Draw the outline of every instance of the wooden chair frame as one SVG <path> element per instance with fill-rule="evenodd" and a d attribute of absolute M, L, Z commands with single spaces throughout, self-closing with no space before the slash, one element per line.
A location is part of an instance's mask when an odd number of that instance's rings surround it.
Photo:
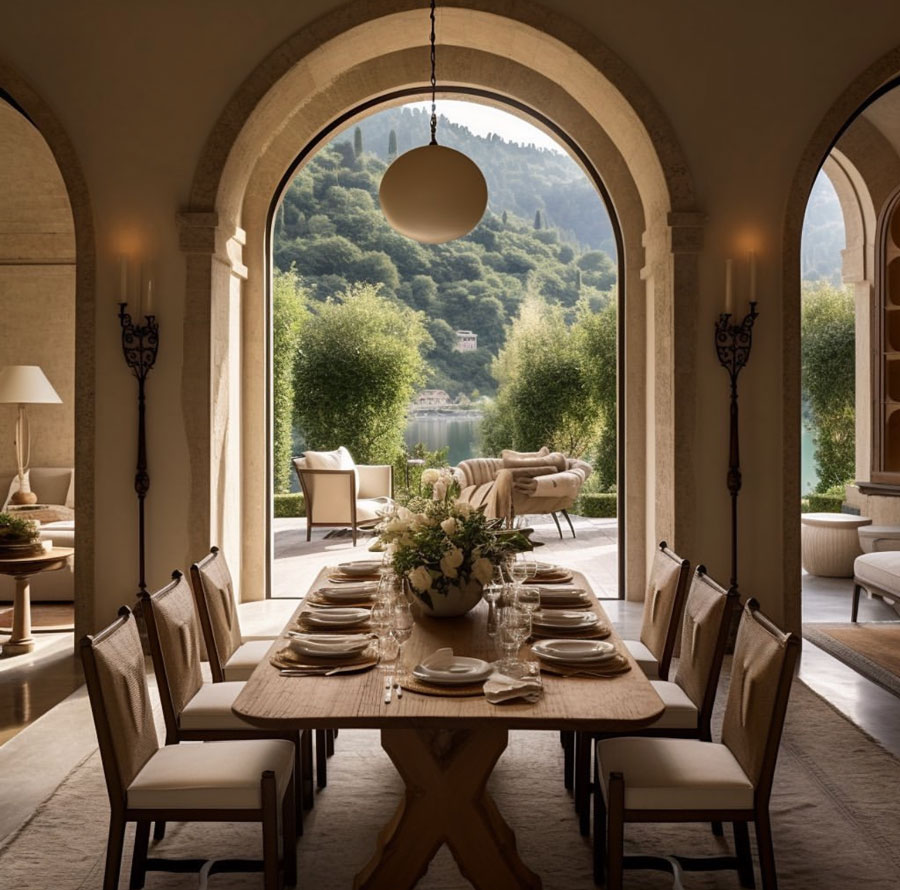
<path fill-rule="evenodd" d="M 213 682 L 225 682 L 225 661 L 219 652 L 216 642 L 201 571 L 206 565 L 220 554 L 220 548 L 213 546 L 208 554 L 198 562 L 192 564 L 190 570 L 191 586 L 205 646 L 206 646 Z M 327 786 L 327 757 L 333 754 L 333 731 L 315 729 L 316 784 L 319 789 Z M 311 736 L 306 731 L 302 756 L 304 768 L 301 772 L 301 795 L 304 807 L 312 808 L 314 797 L 311 784 Z"/>
<path fill-rule="evenodd" d="M 289 740 L 295 746 L 295 779 L 300 789 L 299 798 L 304 806 L 311 806 L 312 796 L 312 740 L 309 730 L 297 732 L 266 730 L 249 727 L 245 730 L 228 728 L 219 730 L 209 729 L 186 730 L 180 727 L 180 714 L 176 712 L 169 679 L 169 671 L 162 648 L 153 602 L 165 596 L 182 581 L 183 575 L 180 571 L 174 570 L 171 582 L 153 594 L 146 591 L 140 592 L 141 610 L 144 620 L 166 728 L 166 744 L 177 744 L 183 741 L 202 741 L 271 738 Z M 302 835 L 302 816 L 298 823 L 298 832 Z"/>
<path fill-rule="evenodd" d="M 736 869 L 742 887 L 754 887 L 754 876 L 747 823 L 755 822 L 760 870 L 764 890 L 777 890 L 777 881 L 769 807 L 774 774 L 792 680 L 800 650 L 800 639 L 793 634 L 785 634 L 759 611 L 759 603 L 751 598 L 745 607 L 753 619 L 785 648 L 768 734 L 766 740 L 759 780 L 754 789 L 753 806 L 748 809 L 628 810 L 625 806 L 625 783 L 622 773 L 610 773 L 608 807 L 598 786 L 594 799 L 594 879 L 602 884 L 605 876 L 607 890 L 622 890 L 624 868 L 657 868 L 672 872 L 672 861 L 656 857 L 624 857 L 624 825 L 628 822 L 662 823 L 685 822 L 733 822 L 736 854 L 732 857 L 713 857 L 701 859 L 674 856 L 683 870 L 701 870 Z M 596 758 L 598 771 L 601 766 L 598 753 Z"/>
<path fill-rule="evenodd" d="M 366 520 L 362 523 L 357 522 L 357 500 L 355 470 L 323 469 L 316 469 L 298 466 L 302 458 L 293 458 L 292 462 L 300 484 L 304 499 L 306 518 L 306 539 L 308 543 L 311 539 L 311 532 L 313 528 L 327 528 L 344 527 L 349 524 L 351 528 L 353 545 L 357 544 L 358 532 L 360 528 L 365 528 L 374 524 L 379 520 Z M 347 479 L 350 508 L 350 522 L 314 522 L 312 518 L 314 509 L 314 498 L 311 487 L 307 484 L 306 475 L 337 476 L 346 475 Z M 393 468 L 391 468 L 390 496 L 393 497 Z"/>
<path fill-rule="evenodd" d="M 117 890 L 127 822 L 137 823 L 129 887 L 133 890 L 143 887 L 147 871 L 183 871 L 185 862 L 147 858 L 151 823 L 155 821 L 260 822 L 262 826 L 264 856 L 261 870 L 258 862 L 245 860 L 223 860 L 217 862 L 217 871 L 263 871 L 266 890 L 279 890 L 279 871 L 283 871 L 285 885 L 294 886 L 297 880 L 295 851 L 297 835 L 294 776 L 293 775 L 282 800 L 282 856 L 279 864 L 278 845 L 278 806 L 275 776 L 271 771 L 263 772 L 260 779 L 261 806 L 257 809 L 134 808 L 127 805 L 127 788 L 123 786 L 116 759 L 112 728 L 105 707 L 93 647 L 133 619 L 131 610 L 123 605 L 116 621 L 96 635 L 88 635 L 80 640 L 80 650 L 111 808 L 103 890 Z M 187 864 L 200 868 L 203 860 L 190 860 Z"/>
<path fill-rule="evenodd" d="M 726 599 L 725 605 L 717 632 L 713 658 L 698 711 L 697 727 L 685 728 L 648 728 L 618 735 L 637 735 L 649 737 L 694 738 L 711 742 L 711 722 L 722 664 L 726 648 L 733 615 L 739 607 L 739 597 L 736 590 L 727 590 L 709 577 L 706 567 L 702 564 L 696 568 L 694 575 Z M 579 816 L 579 825 L 582 835 L 587 836 L 590 831 L 590 794 L 600 792 L 596 776 L 590 781 L 591 763 L 596 761 L 593 755 L 593 745 L 598 740 L 612 737 L 618 734 L 578 732 L 575 738 L 575 769 L 576 809 Z M 690 594 L 690 585 L 685 601 Z"/>

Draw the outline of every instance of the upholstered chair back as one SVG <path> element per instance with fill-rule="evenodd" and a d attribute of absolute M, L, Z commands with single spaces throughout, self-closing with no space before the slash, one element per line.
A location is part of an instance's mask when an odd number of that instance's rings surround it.
<path fill-rule="evenodd" d="M 664 540 L 655 551 L 650 580 L 644 602 L 640 639 L 658 661 L 660 678 L 665 678 L 674 648 L 690 575 L 690 564 L 668 549 Z"/>
<path fill-rule="evenodd" d="M 125 791 L 159 746 L 146 679 L 144 658 L 140 638 L 135 619 L 129 608 L 123 607 L 119 613 L 119 619 L 94 637 L 88 636 L 81 640 L 80 647 L 90 701 L 110 798 L 117 804 L 124 800 Z"/>
<path fill-rule="evenodd" d="M 203 684 L 201 666 L 200 627 L 191 587 L 181 572 L 175 571 L 171 583 L 153 594 L 145 593 L 141 596 L 143 614 L 147 628 L 153 662 L 158 684 L 160 697 L 170 740 L 177 740 L 178 717 Z"/>
<path fill-rule="evenodd" d="M 224 555 L 217 547 L 212 547 L 209 555 L 191 567 L 191 577 L 195 601 L 214 679 L 223 679 L 224 666 L 242 642 L 242 638 L 232 579 Z"/>
<path fill-rule="evenodd" d="M 492 482 L 503 465 L 502 459 L 496 458 L 472 458 L 460 462 L 456 468 L 462 476 L 457 476 L 461 489 L 474 485 L 481 485 Z"/>
<path fill-rule="evenodd" d="M 700 715 L 701 738 L 709 739 L 709 724 L 725 648 L 731 616 L 737 600 L 737 593 L 730 593 L 707 575 L 705 567 L 701 565 L 694 571 L 683 612 L 678 665 L 674 679 L 697 707 Z"/>
<path fill-rule="evenodd" d="M 741 617 L 733 659 L 729 692 L 723 722 L 722 741 L 732 752 L 758 792 L 769 795 L 791 682 L 799 650 L 799 639 L 792 634 L 784 634 L 759 612 L 759 604 L 751 598 L 746 605 Z"/>

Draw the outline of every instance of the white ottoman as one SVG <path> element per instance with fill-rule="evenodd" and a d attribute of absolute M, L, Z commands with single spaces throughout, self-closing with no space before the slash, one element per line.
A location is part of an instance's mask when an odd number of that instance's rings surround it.
<path fill-rule="evenodd" d="M 900 551 L 886 551 L 860 555 L 854 562 L 854 587 L 851 616 L 851 621 L 856 622 L 860 595 L 863 588 L 873 595 L 881 597 L 889 604 L 896 606 L 900 599 Z"/>
<path fill-rule="evenodd" d="M 854 561 L 862 552 L 860 545 L 858 530 L 861 526 L 871 525 L 872 520 L 867 517 L 841 513 L 801 513 L 801 559 L 803 568 L 810 574 L 827 577 L 854 577 Z"/>

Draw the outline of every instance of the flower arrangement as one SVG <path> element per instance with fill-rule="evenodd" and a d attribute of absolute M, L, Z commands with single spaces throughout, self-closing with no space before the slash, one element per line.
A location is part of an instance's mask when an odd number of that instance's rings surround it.
<path fill-rule="evenodd" d="M 449 470 L 425 470 L 422 482 L 432 486 L 434 500 L 420 499 L 406 507 L 398 506 L 377 528 L 396 574 L 407 580 L 414 594 L 429 608 L 435 609 L 435 597 L 447 597 L 455 590 L 474 593 L 491 580 L 494 566 L 510 553 L 532 550 L 535 545 L 530 539 L 531 529 L 502 529 L 502 519 L 486 519 L 483 510 L 456 499 L 459 489 Z"/>
<path fill-rule="evenodd" d="M 38 524 L 34 521 L 16 516 L 2 511 L 0 515 L 0 548 L 7 547 L 13 547 L 20 548 L 30 545 L 35 549 L 40 549 L 40 533 Z"/>

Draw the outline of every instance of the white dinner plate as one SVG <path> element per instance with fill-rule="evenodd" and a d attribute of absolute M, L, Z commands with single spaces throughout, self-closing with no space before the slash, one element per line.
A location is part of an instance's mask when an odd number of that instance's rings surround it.
<path fill-rule="evenodd" d="M 532 649 L 539 657 L 548 661 L 571 663 L 579 662 L 590 663 L 595 663 L 604 661 L 614 657 L 617 653 L 615 646 L 612 642 L 597 640 L 557 639 L 538 641 L 532 645 Z"/>
<path fill-rule="evenodd" d="M 370 589 L 359 584 L 349 588 L 319 588 L 316 592 L 318 596 L 327 601 L 334 602 L 350 602 L 368 600 L 374 598 L 377 592 L 377 587 L 373 584 Z"/>
<path fill-rule="evenodd" d="M 341 573 L 348 576 L 371 576 L 379 573 L 383 563 L 380 561 L 363 561 L 343 563 L 339 564 L 337 570 Z"/>
<path fill-rule="evenodd" d="M 339 658 L 360 653 L 370 645 L 370 640 L 367 636 L 359 635 L 319 635 L 315 637 L 291 634 L 289 641 L 289 646 L 296 654 L 325 658 Z"/>
<path fill-rule="evenodd" d="M 533 625 L 537 628 L 557 628 L 569 630 L 586 629 L 596 626 L 599 622 L 599 618 L 596 613 L 588 611 L 576 612 L 560 610 L 546 612 L 538 611 L 533 614 Z"/>
<path fill-rule="evenodd" d="M 441 669 L 429 668 L 419 663 L 411 670 L 414 677 L 422 681 L 436 685 L 466 685 L 480 682 L 487 679 L 493 671 L 492 665 L 482 659 L 460 656 L 454 656 L 447 668 Z"/>
<path fill-rule="evenodd" d="M 361 623 L 370 617 L 369 610 L 362 608 L 333 608 L 318 610 L 306 610 L 300 614 L 309 624 L 320 626 L 346 626 Z"/>

